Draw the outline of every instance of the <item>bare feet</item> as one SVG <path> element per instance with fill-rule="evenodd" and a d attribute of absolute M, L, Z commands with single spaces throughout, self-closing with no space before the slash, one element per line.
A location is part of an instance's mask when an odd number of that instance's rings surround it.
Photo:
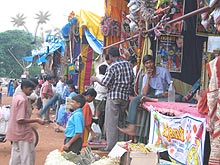
<path fill-rule="evenodd" d="M 120 131 L 126 134 L 131 136 L 135 136 L 135 125 L 131 124 L 130 124 L 126 127 L 128 128 L 121 128 L 117 127 L 119 130 Z"/>

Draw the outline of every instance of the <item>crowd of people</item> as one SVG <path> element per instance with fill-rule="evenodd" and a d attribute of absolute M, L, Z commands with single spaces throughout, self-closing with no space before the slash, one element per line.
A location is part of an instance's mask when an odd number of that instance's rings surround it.
<path fill-rule="evenodd" d="M 19 162 L 22 164 L 33 164 L 34 160 L 34 154 L 23 154 L 23 151 L 34 151 L 32 142 L 34 138 L 30 134 L 30 123 L 35 122 L 41 124 L 51 124 L 54 128 L 56 132 L 64 132 L 65 137 L 63 146 L 63 150 L 68 152 L 72 151 L 79 154 L 82 147 L 87 144 L 89 135 L 94 139 L 98 136 L 91 126 L 93 122 L 99 125 L 105 137 L 107 144 L 105 151 L 110 151 L 119 140 L 119 132 L 127 134 L 131 136 L 135 136 L 136 116 L 138 107 L 142 101 L 167 101 L 168 93 L 167 94 L 168 87 L 172 78 L 169 72 L 166 68 L 155 66 L 155 60 L 153 56 L 149 55 L 144 56 L 142 61 L 144 73 L 142 79 L 142 89 L 140 95 L 135 95 L 134 86 L 136 75 L 134 70 L 137 60 L 133 57 L 126 60 L 120 57 L 120 53 L 118 48 L 113 46 L 109 48 L 106 57 L 106 61 L 98 66 L 98 73 L 90 78 L 93 85 L 87 89 L 82 93 L 78 93 L 71 78 L 69 79 L 65 76 L 60 76 L 56 84 L 55 77 L 48 75 L 43 80 L 34 78 L 22 81 L 14 93 L 11 110 L 11 115 L 6 138 L 12 142 L 11 165 L 14 162 Z M 127 120 L 129 125 L 125 128 L 119 127 L 119 116 L 121 112 L 128 112 Z M 37 103 L 38 115 L 38 119 L 30 119 L 33 100 Z M 51 120 L 50 115 L 50 110 L 55 111 L 55 120 Z M 176 94 L 176 101 L 181 101 L 182 99 L 180 95 Z M 90 103 L 93 103 L 95 109 L 93 113 Z M 16 150 L 18 148 L 21 150 Z"/>

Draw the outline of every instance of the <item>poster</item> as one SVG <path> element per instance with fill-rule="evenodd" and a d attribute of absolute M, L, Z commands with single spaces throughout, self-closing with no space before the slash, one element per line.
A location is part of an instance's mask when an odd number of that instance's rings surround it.
<path fill-rule="evenodd" d="M 215 25 L 215 23 L 213 17 L 211 17 L 206 11 L 205 13 L 199 14 L 197 16 L 196 30 L 196 34 L 200 36 L 211 36 L 220 35 L 220 32 L 217 31 Z M 208 6 L 211 0 L 197 0 L 197 7 L 198 9 L 203 7 Z M 202 21 L 202 18 L 207 18 L 203 20 L 205 21 Z"/>
<path fill-rule="evenodd" d="M 157 149 L 164 150 L 165 148 L 168 152 L 170 159 L 174 162 L 178 164 L 189 165 L 189 164 L 198 165 L 203 165 L 204 147 L 206 128 L 206 118 L 200 118 L 194 117 L 189 114 L 185 114 L 181 116 L 175 117 L 166 116 L 159 113 L 155 111 L 153 107 L 151 107 L 151 121 L 150 126 L 151 124 L 149 139 L 149 144 L 153 145 Z"/>
<path fill-rule="evenodd" d="M 157 66 L 161 66 L 168 69 L 171 72 L 181 72 L 182 61 L 183 51 L 183 36 L 179 35 L 162 35 L 158 38 L 157 43 L 157 49 L 156 60 L 156 64 Z"/>

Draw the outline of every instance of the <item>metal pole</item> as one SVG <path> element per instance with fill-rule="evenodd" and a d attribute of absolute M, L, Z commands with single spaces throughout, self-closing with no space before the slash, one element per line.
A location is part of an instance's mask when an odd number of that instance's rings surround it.
<path fill-rule="evenodd" d="M 13 57 L 23 70 L 24 72 L 25 68 L 24 67 L 18 60 L 11 51 L 9 48 L 8 51 L 11 55 Z"/>
<path fill-rule="evenodd" d="M 167 23 L 164 24 L 166 25 L 171 24 L 179 21 L 184 20 L 188 18 L 198 14 L 203 13 L 211 9 L 209 6 L 206 6 L 201 8 L 186 14 L 182 16 L 167 22 Z M 104 50 L 112 46 L 114 46 L 131 40 L 139 37 L 139 34 L 137 34 L 133 36 L 125 39 L 121 41 L 117 42 L 102 48 Z M 146 31 L 149 32 L 150 32 L 156 29 L 156 27 L 153 28 L 148 30 Z"/>
<path fill-rule="evenodd" d="M 0 63 L 0 71 L 4 68 L 1 66 L 5 63 L 2 61 Z M 0 76 L 4 76 L 2 75 L 4 74 L 0 75 Z M 3 73 L 2 71 L 1 73 Z"/>

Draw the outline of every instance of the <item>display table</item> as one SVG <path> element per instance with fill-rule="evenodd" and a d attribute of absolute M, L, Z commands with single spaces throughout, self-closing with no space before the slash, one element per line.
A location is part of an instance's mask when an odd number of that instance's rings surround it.
<path fill-rule="evenodd" d="M 198 111 L 197 105 L 195 104 L 184 103 L 176 102 L 144 102 L 142 105 L 147 111 L 151 105 L 152 106 L 159 112 L 164 113 L 162 114 L 167 114 L 175 116 L 178 116 L 183 114 L 188 113 L 196 117 L 207 118 L 207 115 L 200 114 Z"/>
<path fill-rule="evenodd" d="M 197 104 L 193 104 L 174 102 L 146 102 L 142 104 L 142 105 L 147 113 L 149 114 L 150 118 L 150 122 L 149 127 L 144 128 L 150 130 L 149 136 L 148 144 L 153 145 L 155 149 L 161 150 L 165 149 L 170 158 L 175 162 L 179 162 L 181 164 L 191 164 L 191 162 L 198 162 L 195 164 L 203 164 L 205 161 L 204 150 L 208 150 L 207 146 L 205 145 L 207 140 L 206 137 L 206 131 L 207 125 L 206 123 L 207 115 L 203 115 L 198 112 Z"/>
<path fill-rule="evenodd" d="M 196 104 L 183 103 L 177 102 L 144 102 L 141 107 L 143 107 L 138 109 L 137 113 L 136 122 L 137 120 L 136 129 L 136 134 L 138 139 L 136 141 L 140 142 L 147 143 L 149 138 L 150 120 L 150 106 L 153 106 L 155 110 L 163 114 L 171 116 L 179 116 L 187 113 L 193 116 L 203 118 L 207 118 L 207 115 L 200 114 L 198 111 L 197 106 Z"/>

